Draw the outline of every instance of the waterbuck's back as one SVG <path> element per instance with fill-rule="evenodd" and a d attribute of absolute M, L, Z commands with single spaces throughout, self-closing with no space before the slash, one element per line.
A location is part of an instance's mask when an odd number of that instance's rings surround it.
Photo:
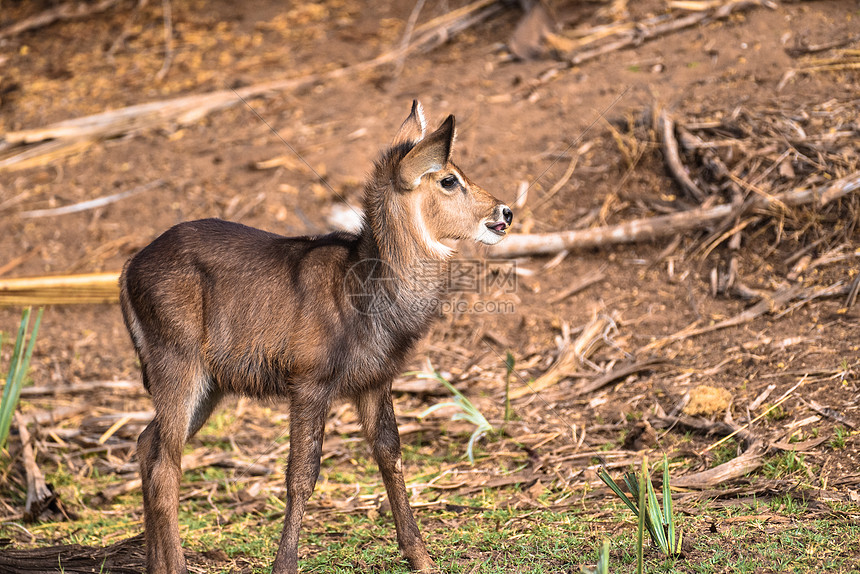
<path fill-rule="evenodd" d="M 130 260 L 121 277 L 121 297 L 124 316 L 143 364 L 157 351 L 163 357 L 167 348 L 172 360 L 196 363 L 220 390 L 255 396 L 285 396 L 295 380 L 330 381 L 334 394 L 349 394 L 349 389 L 382 374 L 355 370 L 375 363 L 381 369 L 392 342 L 375 340 L 372 318 L 361 313 L 348 293 L 352 284 L 349 274 L 360 259 L 356 235 L 334 234 L 311 238 L 289 238 L 230 222 L 211 219 L 180 224 L 170 229 Z"/>

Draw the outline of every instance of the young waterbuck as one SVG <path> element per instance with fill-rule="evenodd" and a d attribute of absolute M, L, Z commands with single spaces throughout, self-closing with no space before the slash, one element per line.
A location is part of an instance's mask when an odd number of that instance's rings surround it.
<path fill-rule="evenodd" d="M 363 226 L 359 232 L 289 238 L 218 219 L 185 222 L 168 230 L 128 261 L 120 279 L 122 312 L 141 364 L 144 385 L 152 397 L 156 415 L 137 440 L 144 503 L 147 570 L 150 574 L 186 573 L 178 526 L 180 459 L 184 443 L 199 430 L 221 398 L 227 393 L 288 399 L 290 410 L 290 447 L 286 477 L 286 517 L 272 573 L 297 573 L 297 545 L 302 516 L 318 476 L 325 421 L 333 400 L 352 400 L 382 476 L 393 513 L 399 546 L 413 569 L 427 572 L 434 568 L 409 506 L 403 477 L 399 437 L 391 397 L 391 381 L 401 371 L 411 349 L 426 332 L 436 312 L 451 251 L 440 239 L 471 239 L 490 245 L 502 240 L 512 220 L 512 210 L 470 180 L 450 160 L 456 133 L 453 115 L 428 136 L 421 104 L 413 102 L 412 110 L 366 183 Z"/>

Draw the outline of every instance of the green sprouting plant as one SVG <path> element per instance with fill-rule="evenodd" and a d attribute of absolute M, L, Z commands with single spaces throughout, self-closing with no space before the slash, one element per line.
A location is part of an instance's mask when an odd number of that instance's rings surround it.
<path fill-rule="evenodd" d="M 625 472 L 624 482 L 636 503 L 625 494 L 604 468 L 599 469 L 598 476 L 624 503 L 639 519 L 640 527 L 637 554 L 641 554 L 643 531 L 647 529 L 653 541 L 666 556 L 673 557 L 680 554 L 683 535 L 679 530 L 676 539 L 676 530 L 672 507 L 667 458 L 664 455 L 663 466 L 663 483 L 662 487 L 663 501 L 662 511 L 651 482 L 647 457 L 643 457 L 642 470 L 638 478 L 635 472 Z M 636 560 L 642 560 L 639 555 Z M 637 573 L 642 571 L 637 567 Z"/>
<path fill-rule="evenodd" d="M 26 349 L 24 344 L 26 337 L 31 312 L 31 308 L 26 308 L 23 313 L 10 363 L 10 367 L 0 402 L 0 448 L 4 447 L 9 434 L 13 417 L 19 400 L 24 378 L 27 372 L 41 321 L 43 309 L 39 309 Z M 0 335 L 0 347 L 2 347 L 2 335 Z"/>
<path fill-rule="evenodd" d="M 764 463 L 762 467 L 762 472 L 765 477 L 772 479 L 780 479 L 806 470 L 805 455 L 792 451 L 787 451 L 769 458 Z"/>
<path fill-rule="evenodd" d="M 846 444 L 846 439 L 848 434 L 843 426 L 838 425 L 833 428 L 834 433 L 834 437 L 829 441 L 829 446 L 835 450 L 840 450 L 845 448 Z"/>
<path fill-rule="evenodd" d="M 467 454 L 470 462 L 474 464 L 473 445 L 488 432 L 492 432 L 493 428 L 480 411 L 461 393 L 434 369 L 433 373 L 422 372 L 415 375 L 419 378 L 428 379 L 435 379 L 444 385 L 454 396 L 453 401 L 446 402 L 437 404 L 429 408 L 419 415 L 419 418 L 423 418 L 435 411 L 446 407 L 455 406 L 462 410 L 452 416 L 452 420 L 464 420 L 473 424 L 476 428 L 472 434 L 468 443 Z"/>

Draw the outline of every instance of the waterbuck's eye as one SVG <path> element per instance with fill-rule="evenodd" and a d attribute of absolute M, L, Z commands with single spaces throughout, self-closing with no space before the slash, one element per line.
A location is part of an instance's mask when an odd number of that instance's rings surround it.
<path fill-rule="evenodd" d="M 450 191 L 455 189 L 459 186 L 459 182 L 458 178 L 452 175 L 449 175 L 440 180 L 440 183 L 444 189 Z"/>

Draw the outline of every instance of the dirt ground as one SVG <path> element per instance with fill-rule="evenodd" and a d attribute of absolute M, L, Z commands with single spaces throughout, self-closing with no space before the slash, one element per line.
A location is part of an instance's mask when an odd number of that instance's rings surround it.
<path fill-rule="evenodd" d="M 778 110 L 795 118 L 840 106 L 853 114 L 855 135 L 860 138 L 860 73 L 856 68 L 783 76 L 801 64 L 788 48 L 857 35 L 860 17 L 855 1 L 776 2 L 659 37 L 559 71 L 538 83 L 558 63 L 549 52 L 529 61 L 512 59 L 505 47 L 523 13 L 515 4 L 427 53 L 409 55 L 396 77 L 393 65 L 254 99 L 184 126 L 166 125 L 105 141 L 39 168 L 0 171 L 0 266 L 17 261 L 1 278 L 120 270 L 126 259 L 176 222 L 216 216 L 292 236 L 332 230 L 330 213 L 345 201 L 359 205 L 364 175 L 407 114 L 413 97 L 422 101 L 432 125 L 455 113 L 458 130 L 456 161 L 473 180 L 513 206 L 522 182 L 530 186 L 526 203 L 516 209 L 513 232 L 546 232 L 608 224 L 690 208 L 693 204 L 666 168 L 660 146 L 647 129 L 652 105 L 670 110 L 678 122 Z M 706 228 L 651 242 L 573 251 L 553 266 L 550 256 L 520 258 L 514 293 L 485 292 L 467 300 L 503 299 L 514 303 L 510 313 L 452 313 L 438 321 L 411 363 L 418 370 L 428 356 L 497 425 L 504 414 L 505 351 L 516 357 L 514 389 L 549 370 L 566 329 L 572 338 L 597 315 L 613 317 L 614 325 L 585 365 L 544 392 L 513 401 L 518 418 L 506 431 L 545 460 L 543 486 L 562 490 L 583 481 L 596 484 L 588 457 L 553 466 L 562 454 L 608 448 L 625 465 L 638 459 L 629 436 L 641 421 L 672 411 L 692 389 L 704 385 L 728 391 L 732 421 L 747 422 L 750 404 L 772 384 L 768 405 L 805 377 L 807 381 L 775 412 L 752 425 L 752 432 L 767 444 L 836 437 L 836 427 L 847 429 L 847 445 L 834 449 L 827 440 L 803 449 L 810 485 L 857 502 L 860 456 L 850 424 L 860 425 L 858 382 L 860 314 L 840 297 L 823 297 L 714 332 L 648 348 L 649 344 L 697 322 L 700 327 L 737 315 L 752 304 L 731 294 L 712 294 L 710 272 L 728 259 L 725 243 L 702 257 Z M 135 104 L 326 71 L 368 60 L 398 45 L 415 2 L 247 2 L 172 0 L 173 57 L 163 82 L 156 79 L 165 57 L 162 3 L 121 1 L 104 13 L 0 39 L 0 134 Z M 31 368 L 34 385 L 69 385 L 102 380 L 139 381 L 139 370 L 116 304 L 48 306 Z M 761 220 L 745 230 L 737 255 L 739 281 L 771 293 L 787 280 L 793 254 L 841 228 L 842 255 L 798 280 L 809 286 L 850 285 L 860 270 L 856 210 L 835 207 L 808 229 L 793 221 Z M 644 443 L 655 458 L 665 452 L 680 461 L 679 476 L 714 464 L 713 455 L 696 455 L 716 438 L 657 428 L 657 438 Z M 561 32 L 614 21 L 608 2 L 550 2 Z M 83 425 L 87 416 L 148 410 L 151 404 L 142 392 L 88 394 L 91 410 L 64 424 Z M 68 215 L 27 219 L 22 212 L 68 205 L 156 181 L 163 184 L 107 206 Z M 448 431 L 421 435 L 454 459 L 464 453 L 466 436 L 448 421 L 449 413 L 423 421 Z M 619 365 L 651 359 L 660 361 L 580 397 L 572 390 Z M 396 407 L 402 426 L 440 399 L 440 393 L 398 393 Z M 236 437 L 251 459 L 286 428 L 283 417 L 273 417 L 279 427 Z M 0 27 L 52 6 L 52 1 L 3 2 Z M 665 2 L 631 2 L 618 21 L 638 21 L 669 10 Z M 330 457 L 355 418 L 342 408 L 334 413 L 326 448 Z M 546 196 L 568 167 L 570 153 L 589 143 L 569 181 L 550 197 Z M 420 12 L 419 24 L 457 7 L 459 2 L 430 0 Z M 560 301 L 550 302 L 578 279 L 600 271 L 604 279 Z M 243 410 L 255 429 L 272 411 L 232 400 L 226 408 Z M 16 328 L 21 308 L 0 308 L 0 327 L 7 334 Z M 24 407 L 36 410 L 57 405 L 57 398 L 29 399 Z M 482 259 L 489 251 L 463 245 L 463 257 Z M 809 251 L 816 258 L 836 246 L 829 238 Z M 474 475 L 479 484 L 494 479 L 490 470 Z M 407 476 L 420 474 L 420 465 L 407 464 Z M 725 406 L 705 418 L 723 420 Z M 7 504 L 3 514 L 21 512 Z"/>

